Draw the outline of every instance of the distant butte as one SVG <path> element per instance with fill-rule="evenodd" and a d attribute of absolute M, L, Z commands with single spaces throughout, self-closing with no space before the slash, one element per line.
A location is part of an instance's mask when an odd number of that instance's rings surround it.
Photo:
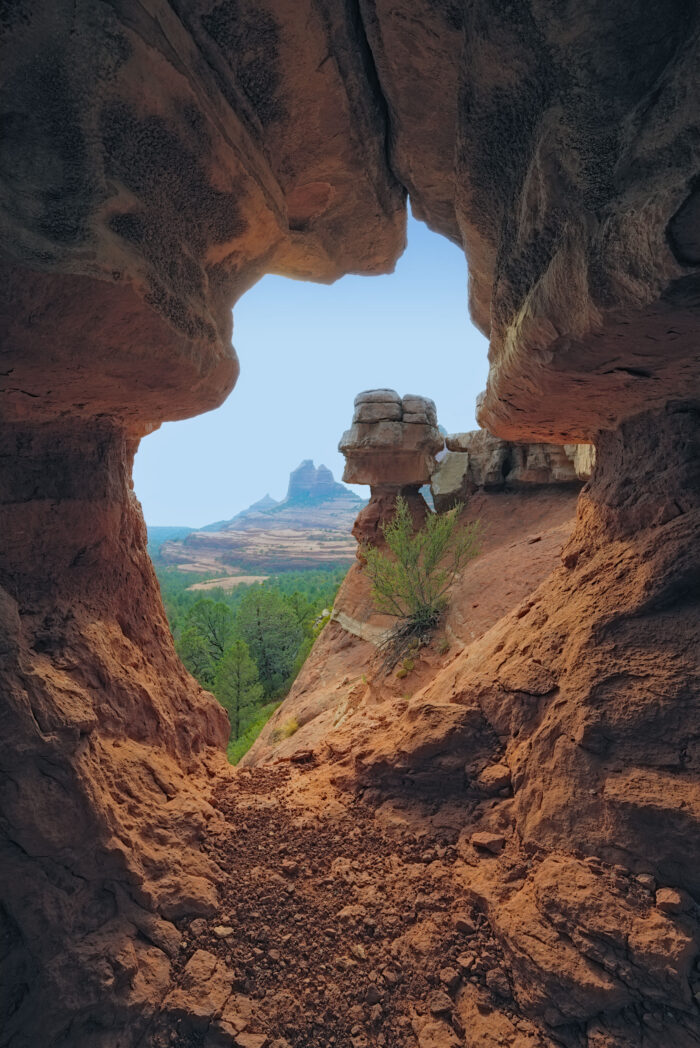
<path fill-rule="evenodd" d="M 283 570 L 350 564 L 356 552 L 351 528 L 358 513 L 364 505 L 364 501 L 343 484 L 336 482 L 330 469 L 323 465 L 316 467 L 311 459 L 306 459 L 291 473 L 286 497 L 279 503 L 268 494 L 229 520 L 217 522 L 189 534 L 181 541 L 164 542 L 160 550 L 160 561 L 187 571 L 220 571 L 224 568 L 257 569 L 268 573 Z"/>

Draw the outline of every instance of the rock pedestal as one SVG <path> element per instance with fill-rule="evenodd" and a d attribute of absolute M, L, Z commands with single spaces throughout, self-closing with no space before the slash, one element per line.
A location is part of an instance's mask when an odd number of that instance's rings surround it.
<path fill-rule="evenodd" d="M 382 526 L 393 514 L 398 495 L 406 499 L 416 527 L 420 527 L 429 511 L 419 489 L 428 482 L 437 465 L 435 456 L 445 444 L 438 429 L 435 403 L 430 399 L 414 395 L 399 396 L 396 391 L 388 389 L 364 391 L 356 396 L 352 427 L 343 434 L 338 449 L 345 455 L 346 463 L 343 479 L 346 483 L 370 484 L 371 500 L 357 518 L 352 531 L 359 544 L 379 544 L 383 541 Z"/>

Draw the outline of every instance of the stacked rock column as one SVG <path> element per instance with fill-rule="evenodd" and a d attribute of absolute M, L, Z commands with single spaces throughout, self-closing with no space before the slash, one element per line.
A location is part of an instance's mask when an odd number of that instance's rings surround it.
<path fill-rule="evenodd" d="M 355 399 L 352 427 L 343 434 L 338 448 L 347 459 L 343 479 L 346 483 L 369 484 L 371 492 L 370 501 L 354 523 L 353 532 L 360 545 L 358 557 L 365 543 L 382 544 L 382 526 L 394 514 L 397 496 L 406 500 L 416 527 L 420 527 L 430 510 L 419 491 L 428 482 L 437 465 L 435 456 L 445 444 L 438 429 L 435 403 L 428 398 L 412 395 L 401 397 L 392 389 L 377 389 L 360 393 Z"/>

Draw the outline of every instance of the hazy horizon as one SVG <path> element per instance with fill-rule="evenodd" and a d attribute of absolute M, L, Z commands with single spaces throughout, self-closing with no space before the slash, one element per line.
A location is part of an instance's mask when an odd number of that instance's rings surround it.
<path fill-rule="evenodd" d="M 189 420 L 167 423 L 143 440 L 134 467 L 135 488 L 149 526 L 203 526 L 218 520 L 228 519 L 268 493 L 278 501 L 286 496 L 289 474 L 305 458 L 327 466 L 340 481 L 345 461 L 336 448 L 343 431 L 350 425 L 355 395 L 363 389 L 383 387 L 429 396 L 436 402 L 439 421 L 450 433 L 475 428 L 475 399 L 486 383 L 487 341 L 468 320 L 466 263 L 461 250 L 414 219 L 408 219 L 408 245 L 393 274 L 379 277 L 346 276 L 330 287 L 267 275 L 246 294 L 235 306 L 233 342 L 240 360 L 241 374 L 234 390 L 220 408 Z M 369 497 L 367 487 L 347 485 L 363 497 Z"/>

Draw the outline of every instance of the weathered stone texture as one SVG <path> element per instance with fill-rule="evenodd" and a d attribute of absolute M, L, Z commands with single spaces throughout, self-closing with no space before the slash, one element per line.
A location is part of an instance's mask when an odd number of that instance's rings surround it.
<path fill-rule="evenodd" d="M 206 801 L 210 778 L 225 775 L 223 714 L 182 670 L 169 639 L 129 477 L 136 442 L 156 425 L 216 407 L 236 382 L 231 307 L 266 271 L 318 281 L 390 271 L 404 245 L 407 189 L 416 215 L 463 247 L 469 262 L 471 314 L 490 338 L 490 375 L 479 421 L 505 441 L 594 442 L 600 456 L 561 567 L 520 609 L 478 641 L 401 724 L 402 761 L 420 764 L 414 784 L 464 776 L 464 753 L 477 725 L 481 759 L 498 735 L 512 772 L 514 822 L 528 848 L 599 853 L 664 877 L 670 887 L 698 894 L 696 737 L 698 622 L 697 405 L 700 387 L 698 200 L 700 13 L 690 0 L 493 3 L 413 0 L 171 0 L 60 0 L 50 5 L 17 0 L 0 8 L 0 657 L 2 681 L 2 1034 L 13 1047 L 129 1048 L 147 1041 L 152 1017 L 168 1000 L 195 1014 L 198 991 L 168 997 L 176 919 L 212 908 L 222 874 L 201 850 L 214 815 Z M 668 993 L 663 1030 L 643 1033 L 651 1048 L 700 1044 L 695 1006 L 687 997 L 684 930 L 669 933 L 669 979 L 643 975 L 645 950 L 629 947 L 629 969 L 589 980 L 591 957 L 563 969 L 539 936 L 541 912 L 580 949 L 597 913 L 572 857 L 526 879 L 521 898 L 539 947 L 529 953 L 516 917 L 484 886 L 483 905 L 510 958 L 515 991 L 540 1022 L 587 1048 L 637 1048 L 649 999 Z M 417 493 L 439 444 L 431 403 L 383 390 L 362 401 L 347 446 L 354 469 L 388 506 L 398 490 Z M 366 748 L 366 768 L 402 781 L 395 749 L 378 733 Z M 667 924 L 638 922 L 608 900 L 605 919 L 657 942 Z M 459 1009 L 479 1029 L 479 1004 L 465 992 Z M 526 459 L 517 466 L 523 480 L 545 468 Z M 218 1034 L 232 1039 L 223 1003 Z M 370 532 L 386 512 L 375 499 Z M 493 995 L 508 991 L 494 969 Z"/>
<path fill-rule="evenodd" d="M 581 445 L 525 444 L 509 442 L 493 436 L 484 430 L 449 435 L 444 439 L 447 449 L 431 478 L 431 489 L 436 509 L 443 510 L 467 498 L 478 489 L 493 490 L 555 484 L 574 484 L 590 478 L 595 459 L 594 446 Z"/>

